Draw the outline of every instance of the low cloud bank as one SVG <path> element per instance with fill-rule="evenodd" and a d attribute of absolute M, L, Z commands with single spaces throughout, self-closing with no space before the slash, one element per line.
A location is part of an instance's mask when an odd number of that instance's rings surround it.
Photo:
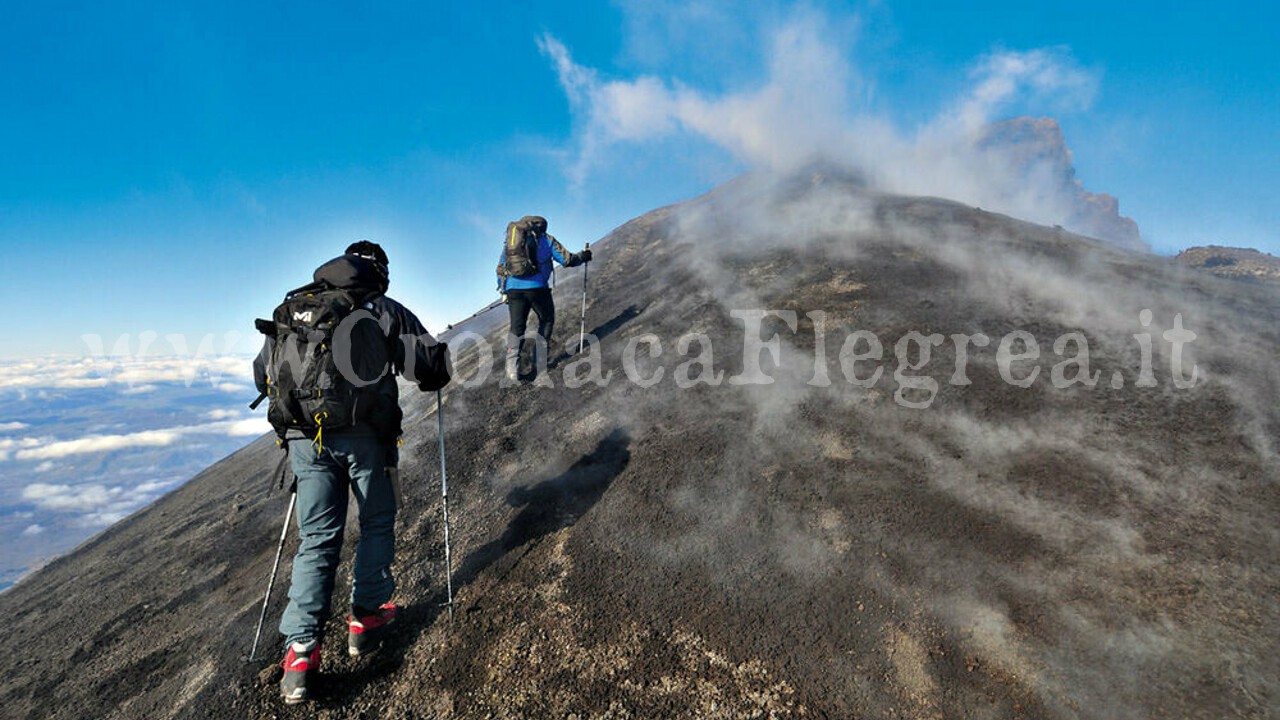
<path fill-rule="evenodd" d="M 0 391 L 74 390 L 100 388 L 117 388 L 127 394 L 145 394 L 153 391 L 161 384 L 180 384 L 190 387 L 204 385 L 226 391 L 247 391 L 251 384 L 251 358 L 239 355 L 180 355 L 152 356 L 141 353 L 137 354 L 109 355 L 98 354 L 88 357 L 49 356 L 0 363 Z M 22 423 L 2 423 L 0 432 L 24 429 Z M 126 335 L 122 340 L 127 344 L 129 339 Z"/>
<path fill-rule="evenodd" d="M 175 484 L 175 480 L 158 480 L 131 485 L 84 484 L 80 485 L 35 483 L 26 486 L 22 493 L 22 499 L 43 510 L 59 513 L 76 514 L 74 522 L 78 527 L 93 528 L 112 524 L 153 501 Z M 24 531 L 24 535 L 44 531 L 40 524 L 33 524 Z M 31 527 L 41 528 L 31 532 Z"/>
<path fill-rule="evenodd" d="M 189 435 L 222 435 L 234 437 L 251 437 L 261 435 L 271 430 L 269 423 L 263 418 L 248 418 L 239 420 L 224 420 L 200 425 L 186 426 L 121 434 L 94 435 L 68 440 L 57 440 L 51 437 L 0 439 L 0 462 L 7 460 L 48 460 L 77 455 L 109 452 L 133 448 L 169 446 Z"/>
<path fill-rule="evenodd" d="M 101 435 L 63 441 L 54 441 L 15 451 L 14 458 L 20 460 L 41 460 L 64 457 L 72 455 L 113 451 L 133 447 L 168 446 L 178 439 L 179 433 L 172 431 L 144 431 L 122 435 Z"/>

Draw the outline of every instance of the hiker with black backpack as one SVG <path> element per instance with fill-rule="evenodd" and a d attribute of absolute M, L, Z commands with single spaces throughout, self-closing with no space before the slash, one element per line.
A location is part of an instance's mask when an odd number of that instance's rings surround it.
<path fill-rule="evenodd" d="M 539 216 L 526 216 L 509 224 L 497 268 L 498 288 L 509 308 L 509 329 L 505 372 L 510 380 L 533 379 L 539 366 L 545 369 L 546 353 L 554 327 L 555 307 L 549 283 L 554 261 L 568 268 L 589 262 L 593 256 L 589 247 L 578 254 L 569 253 L 553 236 L 547 234 L 547 220 Z M 531 350 L 527 354 L 523 351 L 530 346 L 525 332 L 530 309 L 538 316 L 538 326 Z"/>
<path fill-rule="evenodd" d="M 348 622 L 348 653 L 357 657 L 378 648 L 398 608 L 393 602 L 394 525 L 397 511 L 397 444 L 403 415 L 398 402 L 397 374 L 427 392 L 436 391 L 449 382 L 445 344 L 436 341 L 412 312 L 384 294 L 389 284 L 388 259 L 380 245 L 362 240 L 313 272 L 313 283 L 290 292 L 269 321 L 257 321 L 266 341 L 253 367 L 257 388 L 269 398 L 268 416 L 289 456 L 296 485 L 296 512 L 300 543 L 294 559 L 288 605 L 278 626 L 286 641 L 281 692 L 288 705 L 307 699 L 307 682 L 320 663 L 320 644 L 342 546 L 350 491 L 359 507 L 360 536 L 355 552 Z"/>

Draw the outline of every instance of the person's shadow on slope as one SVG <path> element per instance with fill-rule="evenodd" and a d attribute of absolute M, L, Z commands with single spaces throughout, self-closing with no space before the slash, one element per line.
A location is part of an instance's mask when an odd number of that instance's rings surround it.
<path fill-rule="evenodd" d="M 587 331 L 587 333 L 594 336 L 600 342 L 629 322 L 640 315 L 644 308 L 637 305 L 632 304 L 612 319 Z M 553 369 L 558 367 L 563 363 L 576 357 L 578 353 L 577 343 L 579 339 L 575 336 L 570 336 L 566 338 L 562 351 L 548 362 L 548 369 Z"/>
<path fill-rule="evenodd" d="M 573 525 L 597 503 L 630 460 L 630 434 L 622 429 L 615 429 L 590 452 L 561 474 L 530 486 L 515 487 L 508 494 L 506 500 L 513 507 L 523 507 L 510 522 L 501 536 L 468 554 L 454 575 L 454 591 L 473 581 L 486 569 L 513 549 L 532 545 L 542 537 Z M 372 683 L 399 669 L 403 663 L 407 649 L 414 646 L 419 636 L 446 610 L 440 602 L 428 602 L 403 606 L 396 621 L 397 630 L 389 636 L 383 646 L 353 671 L 332 676 L 317 686 L 312 707 L 344 706 L 359 696 Z"/>
<path fill-rule="evenodd" d="M 458 585 L 469 583 L 496 561 L 514 549 L 532 544 L 547 535 L 571 526 L 595 505 L 630 460 L 629 435 L 624 429 L 616 429 L 599 443 L 595 449 L 559 475 L 530 486 L 516 487 L 509 492 L 506 499 L 509 505 L 523 508 L 510 522 L 502 536 L 469 553 L 454 576 Z"/>

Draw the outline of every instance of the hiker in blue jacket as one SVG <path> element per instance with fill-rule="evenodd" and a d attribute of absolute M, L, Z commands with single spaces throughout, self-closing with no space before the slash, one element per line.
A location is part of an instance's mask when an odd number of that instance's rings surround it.
<path fill-rule="evenodd" d="M 566 267 L 573 267 L 590 261 L 592 256 L 590 248 L 576 254 L 570 253 L 552 236 L 546 233 L 547 221 L 540 216 L 526 216 L 519 221 L 510 224 L 497 269 L 497 287 L 509 309 L 509 330 L 506 357 L 506 375 L 512 380 L 533 378 L 538 359 L 545 364 L 546 357 L 536 358 L 537 346 L 548 347 L 554 326 L 555 308 L 549 283 L 555 261 Z M 529 344 L 525 338 L 528 315 L 531 308 L 538 318 L 537 336 L 542 342 L 534 341 L 534 349 L 525 354 L 524 350 Z"/>

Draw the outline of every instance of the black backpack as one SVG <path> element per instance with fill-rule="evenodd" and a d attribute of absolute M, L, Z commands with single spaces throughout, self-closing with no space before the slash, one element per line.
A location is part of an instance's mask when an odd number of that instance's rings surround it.
<path fill-rule="evenodd" d="M 527 216 L 508 224 L 504 245 L 503 263 L 498 270 L 504 276 L 521 278 L 536 275 L 538 271 L 537 252 L 539 239 L 547 230 L 547 220 L 539 216 Z"/>
<path fill-rule="evenodd" d="M 348 428 L 364 420 L 380 435 L 397 434 L 400 417 L 398 403 L 377 393 L 378 380 L 389 371 L 390 349 L 368 301 L 377 291 L 338 288 L 325 281 L 319 281 L 290 292 L 275 310 L 271 321 L 258 321 L 258 330 L 275 338 L 267 373 L 268 419 L 279 437 L 284 438 L 287 430 L 299 430 L 321 442 L 323 430 Z"/>

